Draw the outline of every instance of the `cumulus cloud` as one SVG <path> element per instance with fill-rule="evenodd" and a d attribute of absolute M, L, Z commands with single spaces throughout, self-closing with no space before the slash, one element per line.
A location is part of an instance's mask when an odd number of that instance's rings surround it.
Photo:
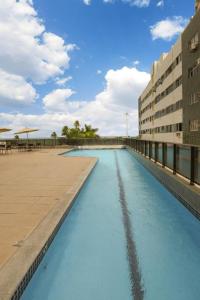
<path fill-rule="evenodd" d="M 137 109 L 137 100 L 142 90 L 149 80 L 149 74 L 140 71 L 136 68 L 124 67 L 118 70 L 109 70 L 105 77 L 106 83 L 106 87 L 104 91 L 100 93 L 96 96 L 96 100 L 101 102 L 106 106 L 111 105 L 115 105 L 133 108 Z"/>
<path fill-rule="evenodd" d="M 0 103 L 5 105 L 6 104 L 18 104 L 16 105 L 25 104 L 30 104 L 34 102 L 37 96 L 35 89 L 33 88 L 31 84 L 27 83 L 22 76 L 11 74 L 1 69 L 0 70 Z"/>
<path fill-rule="evenodd" d="M 4 121 L 4 125 L 9 126 L 12 128 L 27 126 L 38 127 L 42 130 L 36 134 L 44 136 L 55 130 L 59 133 L 64 125 L 71 125 L 77 118 L 83 124 L 88 123 L 100 129 L 100 135 L 125 135 L 126 130 L 125 121 L 125 113 L 128 112 L 130 116 L 130 132 L 133 136 L 137 134 L 138 120 L 138 115 L 137 104 L 138 98 L 144 88 L 147 84 L 150 78 L 149 74 L 145 72 L 142 72 L 136 68 L 123 67 L 123 68 L 116 70 L 109 70 L 105 77 L 105 87 L 103 91 L 96 95 L 95 99 L 89 102 L 70 100 L 74 92 L 69 89 L 58 89 L 53 91 L 44 97 L 43 101 L 44 105 L 45 113 L 39 116 L 31 115 L 24 115 L 20 114 L 15 116 L 11 114 L 0 114 L 1 121 Z"/>
<path fill-rule="evenodd" d="M 68 88 L 69 89 L 57 89 L 53 91 L 47 95 L 43 98 L 44 109 L 48 112 L 53 112 L 68 113 L 72 113 L 77 110 L 86 105 L 87 102 L 83 101 L 71 101 L 69 100 L 72 95 L 76 93 L 72 90 Z"/>
<path fill-rule="evenodd" d="M 11 99 L 11 95 L 13 95 L 12 100 L 18 102 L 20 97 L 25 102 L 27 99 L 27 103 L 32 102 L 35 94 L 34 88 L 30 85 L 44 83 L 50 78 L 62 75 L 65 69 L 69 67 L 70 57 L 69 52 L 77 47 L 73 44 L 65 44 L 65 42 L 62 38 L 55 34 L 47 31 L 43 22 L 38 16 L 31 0 L 3 0 L 0 5 L 0 39 L 2 42 L 0 52 L 0 67 L 3 72 L 10 75 L 4 76 L 4 85 L 10 86 L 11 90 L 7 90 L 8 95 L 6 96 L 4 91 L 3 99 L 0 93 L 0 103 L 6 99 Z M 22 95 L 17 94 L 15 98 L 16 85 L 17 87 L 19 84 L 19 80 L 22 86 L 23 84 Z M 24 95 L 25 90 L 30 92 L 30 99 Z M 12 78 L 13 85 L 8 84 Z"/>
<path fill-rule="evenodd" d="M 72 44 L 66 45 L 63 39 L 55 34 L 50 32 L 47 32 L 43 23 L 38 17 L 36 12 L 31 4 L 31 2 L 27 0 L 20 1 L 12 0 L 4 0 L 3 4 L 0 5 L 0 38 L 3 43 L 1 43 L 0 60 L 1 68 L 8 72 L 19 75 L 32 80 L 35 82 L 44 82 L 49 78 L 63 73 L 64 68 L 68 68 L 70 59 L 69 52 L 74 49 L 75 45 Z"/>
<path fill-rule="evenodd" d="M 158 22 L 152 26 L 151 25 L 150 30 L 152 37 L 153 40 L 160 39 L 162 39 L 168 41 L 172 40 L 174 37 L 178 35 L 183 31 L 187 24 L 188 20 L 180 16 L 176 16 L 174 17 L 165 19 Z"/>

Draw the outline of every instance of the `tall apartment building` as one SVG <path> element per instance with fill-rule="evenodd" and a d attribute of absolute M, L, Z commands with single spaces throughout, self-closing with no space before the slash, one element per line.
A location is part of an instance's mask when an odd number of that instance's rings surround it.
<path fill-rule="evenodd" d="M 200 1 L 196 1 L 196 15 L 192 18 L 190 23 L 185 30 L 182 35 L 182 42 L 183 64 L 183 114 L 183 143 L 189 144 L 200 145 Z"/>
<path fill-rule="evenodd" d="M 200 48 L 199 44 L 200 32 L 200 0 L 196 0 L 195 7 L 196 13 L 183 33 L 169 52 L 161 55 L 159 61 L 154 62 L 151 72 L 151 77 L 150 81 L 140 97 L 138 102 L 139 110 L 139 130 L 140 138 L 144 140 L 177 143 L 200 144 Z"/>

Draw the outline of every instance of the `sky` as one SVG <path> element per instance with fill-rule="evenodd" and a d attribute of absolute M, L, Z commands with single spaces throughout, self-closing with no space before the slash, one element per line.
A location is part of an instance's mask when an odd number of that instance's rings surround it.
<path fill-rule="evenodd" d="M 138 113 L 137 104 L 138 98 L 150 79 L 151 68 L 153 61 L 159 59 L 162 52 L 168 52 L 194 13 L 194 0 L 183 1 L 177 0 L 33 0 L 0 0 L 0 38 L 1 42 L 0 53 L 0 127 L 8 127 L 14 130 L 0 137 L 13 137 L 14 132 L 24 127 L 39 128 L 32 136 L 49 137 L 54 130 L 60 137 L 62 126 L 71 126 L 75 120 L 79 120 L 82 125 L 86 123 L 98 128 L 101 136 L 126 135 L 125 113 L 129 113 L 129 135 L 138 135 Z"/>

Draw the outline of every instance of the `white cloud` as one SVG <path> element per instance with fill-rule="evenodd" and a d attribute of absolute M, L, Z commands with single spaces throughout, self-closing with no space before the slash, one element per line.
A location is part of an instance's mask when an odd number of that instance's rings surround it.
<path fill-rule="evenodd" d="M 146 72 L 141 72 L 137 69 L 133 67 L 133 68 L 124 67 L 117 70 L 109 70 L 105 76 L 106 82 L 106 86 L 105 90 L 96 96 L 96 100 L 100 101 L 102 103 L 106 106 L 110 105 L 116 105 L 128 107 L 133 108 L 137 108 L 137 100 L 144 87 L 149 80 L 149 74 L 145 73 Z"/>
<path fill-rule="evenodd" d="M 57 89 L 47 95 L 43 98 L 43 102 L 45 110 L 49 111 L 58 112 L 68 112 L 68 106 L 67 99 L 68 99 L 75 93 L 73 90 L 69 89 Z"/>
<path fill-rule="evenodd" d="M 71 126 L 73 122 L 77 119 L 83 124 L 88 123 L 95 127 L 99 127 L 101 135 L 125 135 L 125 112 L 129 112 L 130 116 L 130 132 L 133 136 L 137 134 L 138 120 L 138 115 L 137 104 L 138 98 L 144 88 L 147 84 L 150 78 L 148 73 L 142 72 L 135 68 L 124 67 L 121 69 L 108 71 L 105 77 L 106 84 L 104 89 L 101 93 L 97 94 L 94 100 L 89 102 L 79 101 L 75 101 L 69 100 L 74 91 L 67 89 L 59 89 L 52 92 L 44 97 L 43 101 L 46 112 L 38 116 L 34 115 L 24 115 L 0 114 L 0 117 L 4 125 L 13 128 L 28 126 L 41 128 L 41 131 L 35 134 L 45 136 L 49 136 L 51 132 L 55 130 L 59 133 L 61 132 L 61 128 L 65 125 Z"/>
<path fill-rule="evenodd" d="M 132 6 L 143 7 L 148 7 L 150 3 L 150 0 L 118 0 L 120 1 L 123 3 L 124 3 L 128 4 Z M 103 0 L 104 3 L 107 3 L 112 4 L 116 2 L 117 0 Z M 90 5 L 91 4 L 91 0 L 83 0 L 83 1 L 86 5 Z"/>
<path fill-rule="evenodd" d="M 162 0 L 157 3 L 157 7 L 164 7 L 164 0 Z"/>
<path fill-rule="evenodd" d="M 44 82 L 49 78 L 63 73 L 63 69 L 68 67 L 70 59 L 69 52 L 75 48 L 75 45 L 70 44 L 66 45 L 63 39 L 55 34 L 50 32 L 47 32 L 41 19 L 38 18 L 37 13 L 31 4 L 31 1 L 23 0 L 19 1 L 13 0 L 4 0 L 0 7 L 0 40 L 4 42 L 1 43 L 0 60 L 1 68 L 10 73 L 16 74 L 32 80 L 35 82 Z"/>
<path fill-rule="evenodd" d="M 134 62 L 133 60 L 133 65 L 137 66 L 138 64 L 139 66 L 140 62 L 139 60 L 135 60 Z"/>
<path fill-rule="evenodd" d="M 168 41 L 172 40 L 175 36 L 179 35 L 184 29 L 187 24 L 188 20 L 180 16 L 174 16 L 176 17 L 166 19 L 158 22 L 154 25 L 150 27 L 150 30 L 153 40 L 160 39 L 162 39 Z"/>
<path fill-rule="evenodd" d="M 83 0 L 84 4 L 86 5 L 90 5 L 91 4 L 91 0 Z"/>
<path fill-rule="evenodd" d="M 103 0 L 104 3 L 114 3 L 115 0 Z"/>
<path fill-rule="evenodd" d="M 62 75 L 65 69 L 69 67 L 70 57 L 68 53 L 77 47 L 73 44 L 66 44 L 62 38 L 55 34 L 47 31 L 43 22 L 38 16 L 31 0 L 3 0 L 0 5 L 0 38 L 1 42 L 0 55 L 1 78 L 3 75 L 3 82 L 1 85 L 1 90 L 7 84 L 10 88 L 1 93 L 0 94 L 0 102 L 5 101 L 5 99 L 9 99 L 17 103 L 20 101 L 28 104 L 34 101 L 35 97 L 35 91 L 32 85 L 46 82 L 49 78 Z M 19 85 L 23 88 L 20 92 L 18 88 L 16 95 L 16 89 Z M 8 83 L 12 81 L 12 85 Z M 29 98 L 27 96 L 29 92 Z"/>
<path fill-rule="evenodd" d="M 129 5 L 132 5 L 140 7 L 148 7 L 150 3 L 150 0 L 122 0 L 122 2 L 126 2 L 131 4 Z"/>
<path fill-rule="evenodd" d="M 6 105 L 7 104 L 18 104 L 16 105 L 25 104 L 30 104 L 34 102 L 37 96 L 35 89 L 33 88 L 31 84 L 27 83 L 22 76 L 12 74 L 8 73 L 1 69 L 0 70 L 0 104 Z"/>
<path fill-rule="evenodd" d="M 71 117 L 64 113 L 46 113 L 39 115 L 29 114 L 25 115 L 20 113 L 16 114 L 6 113 L 0 113 L 0 117 L 2 126 L 6 126 L 14 130 L 10 132 L 0 136 L 3 137 L 13 137 L 14 132 L 23 127 L 39 128 L 40 130 L 38 132 L 34 133 L 31 134 L 31 137 L 39 136 L 40 137 L 50 137 L 50 133 L 55 130 L 59 135 L 64 124 L 72 123 L 74 121 L 69 118 Z"/>
<path fill-rule="evenodd" d="M 55 80 L 56 84 L 60 86 L 65 86 L 68 81 L 72 80 L 72 77 L 70 76 L 62 78 L 57 77 Z"/>
<path fill-rule="evenodd" d="M 102 73 L 102 71 L 101 70 L 97 70 L 97 75 L 101 75 Z"/>

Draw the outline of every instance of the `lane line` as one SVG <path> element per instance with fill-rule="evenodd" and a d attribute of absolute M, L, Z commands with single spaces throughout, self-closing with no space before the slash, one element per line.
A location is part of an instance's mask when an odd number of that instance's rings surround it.
<path fill-rule="evenodd" d="M 134 237 L 133 233 L 127 204 L 125 191 L 123 182 L 120 170 L 117 154 L 116 150 L 115 152 L 114 152 L 116 165 L 118 182 L 120 198 L 121 210 L 122 208 L 123 222 L 126 239 L 127 254 L 128 258 L 130 275 L 131 285 L 131 289 L 132 295 L 134 300 L 143 300 L 144 296 L 144 292 L 143 287 L 141 281 L 141 274 L 140 272 L 138 260 L 136 246 L 134 241 Z"/>

